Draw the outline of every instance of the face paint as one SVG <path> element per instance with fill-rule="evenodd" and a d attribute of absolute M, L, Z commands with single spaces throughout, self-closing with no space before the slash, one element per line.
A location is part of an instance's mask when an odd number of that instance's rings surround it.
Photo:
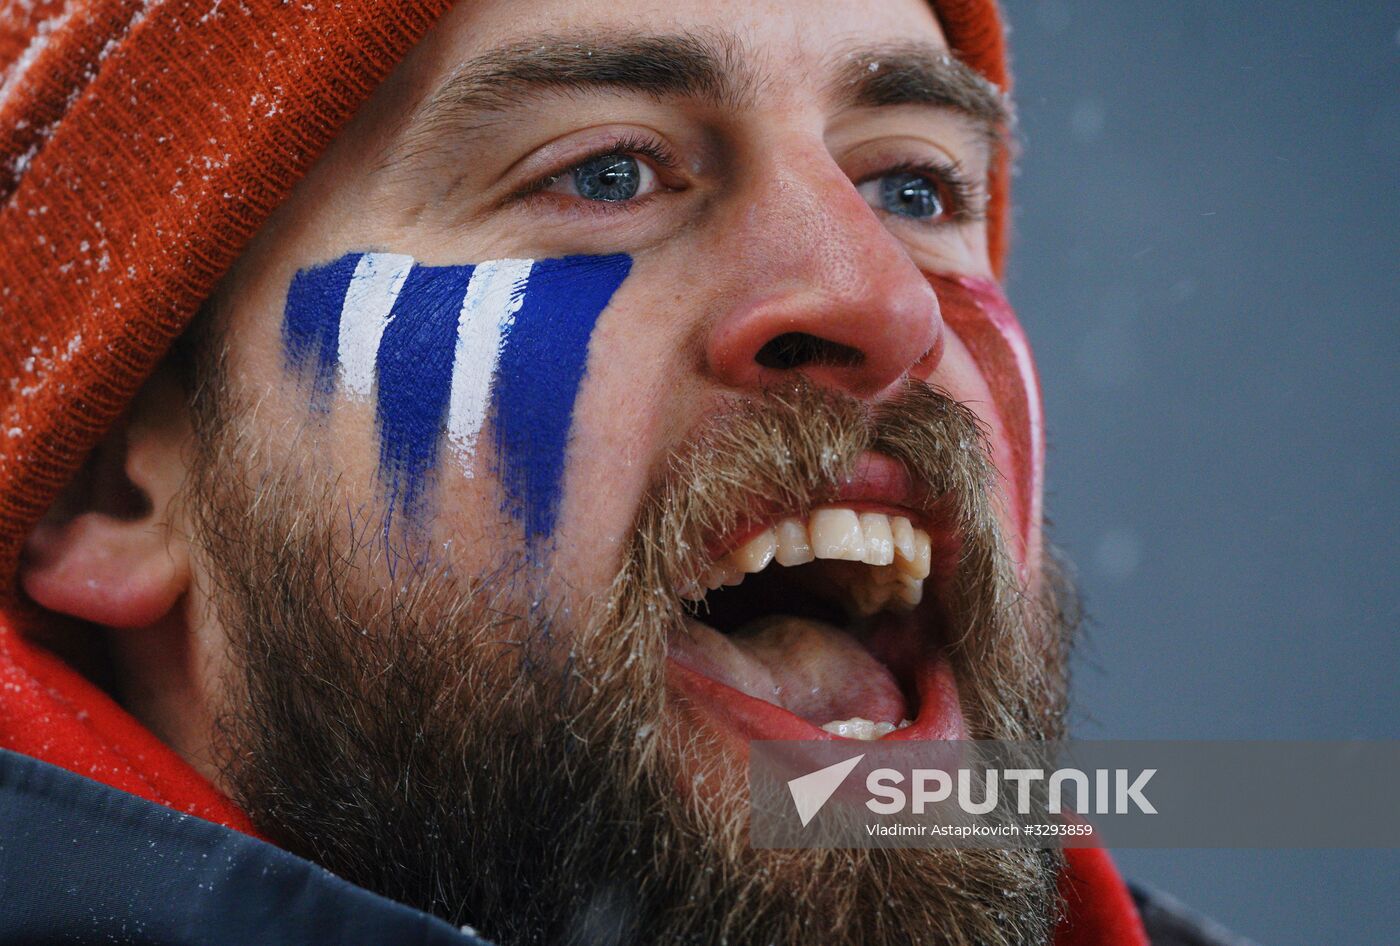
<path fill-rule="evenodd" d="M 502 346 L 496 384 L 494 426 L 502 477 L 511 512 L 525 524 L 527 538 L 552 533 L 563 476 L 566 444 L 575 397 L 585 369 L 589 338 L 599 315 L 631 267 L 629 256 L 544 259 L 535 264 L 506 344 Z"/>
<path fill-rule="evenodd" d="M 338 329 L 341 307 L 362 256 L 352 253 L 322 267 L 300 271 L 295 275 L 289 288 L 282 335 L 287 366 L 295 371 L 309 371 L 312 377 L 313 403 L 322 407 L 331 390 L 338 349 Z"/>
<path fill-rule="evenodd" d="M 381 339 L 375 363 L 377 387 L 376 414 L 380 448 L 379 469 L 393 499 L 409 514 L 420 512 L 420 501 L 437 457 L 439 437 L 445 421 L 452 386 L 459 319 L 473 274 L 473 267 L 413 267 L 395 303 Z"/>
<path fill-rule="evenodd" d="M 1036 563 L 1027 560 L 1037 550 L 1026 548 L 1033 525 L 1040 523 L 1044 465 L 1044 427 L 1039 385 L 1029 344 L 1009 303 L 995 280 L 934 274 L 928 277 L 937 294 L 945 323 L 964 342 L 986 380 L 1009 442 L 1011 469 L 1004 472 L 1011 487 L 1010 503 L 1022 542 L 1019 557 L 1023 581 Z"/>
<path fill-rule="evenodd" d="M 360 259 L 346 293 L 340 316 L 338 346 L 341 385 L 348 396 L 356 400 L 369 400 L 375 384 L 377 354 L 395 302 L 413 266 L 413 259 L 407 255 L 385 254 L 364 254 Z"/>
<path fill-rule="evenodd" d="M 461 266 L 424 266 L 401 254 L 354 254 L 296 273 L 289 289 L 282 330 L 288 366 L 312 376 L 313 402 L 325 402 L 337 382 L 350 399 L 374 399 L 379 440 L 379 472 L 395 510 L 417 514 L 433 474 L 443 432 L 467 476 L 472 475 L 480 431 L 490 417 L 495 435 L 497 471 L 506 494 L 506 510 L 523 524 L 530 542 L 552 533 L 561 496 L 565 456 L 576 396 L 586 368 L 588 344 L 597 319 L 631 269 L 628 255 L 580 256 L 539 260 L 500 260 Z"/>
<path fill-rule="evenodd" d="M 469 287 L 458 322 L 453 381 L 447 427 L 449 440 L 469 476 L 477 437 L 489 410 L 493 379 L 496 375 L 503 338 L 510 333 L 513 320 L 523 301 L 523 292 L 532 268 L 531 260 L 506 260 L 479 264 Z"/>

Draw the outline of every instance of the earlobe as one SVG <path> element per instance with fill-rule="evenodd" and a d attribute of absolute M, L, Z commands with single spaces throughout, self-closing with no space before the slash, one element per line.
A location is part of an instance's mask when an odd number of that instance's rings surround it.
<path fill-rule="evenodd" d="M 19 579 L 24 592 L 43 608 L 111 628 L 128 629 L 151 626 L 171 611 L 189 586 L 188 549 L 179 530 L 171 527 L 180 485 L 183 481 L 184 411 L 169 408 L 184 401 L 176 385 L 154 378 L 134 407 L 128 424 L 112 431 L 47 518 L 36 527 L 26 543 Z"/>
<path fill-rule="evenodd" d="M 126 629 L 150 626 L 171 610 L 188 584 L 184 566 L 166 539 L 167 529 L 157 523 L 124 521 L 98 512 L 89 512 L 63 523 L 45 523 L 36 528 L 27 545 L 21 581 L 24 592 L 43 608 L 113 628 Z"/>

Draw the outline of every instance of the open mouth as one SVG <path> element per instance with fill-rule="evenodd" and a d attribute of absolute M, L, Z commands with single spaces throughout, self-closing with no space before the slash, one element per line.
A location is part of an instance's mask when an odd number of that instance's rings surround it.
<path fill-rule="evenodd" d="M 750 739 L 959 739 L 963 727 L 952 672 L 942 654 L 947 623 L 938 592 L 958 554 L 955 537 L 912 510 L 869 499 L 854 499 L 797 511 L 749 528 L 721 548 L 700 582 L 678 590 L 687 612 L 684 632 L 671 635 L 669 678 L 693 709 Z"/>

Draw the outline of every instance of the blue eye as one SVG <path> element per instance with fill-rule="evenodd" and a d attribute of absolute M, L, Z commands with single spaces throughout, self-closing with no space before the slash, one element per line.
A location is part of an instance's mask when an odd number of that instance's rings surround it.
<path fill-rule="evenodd" d="M 646 169 L 636 158 L 626 154 L 611 153 L 587 159 L 569 172 L 573 187 L 578 196 L 588 200 L 613 202 L 630 200 L 637 196 L 643 186 Z"/>
<path fill-rule="evenodd" d="M 937 184 L 924 175 L 906 172 L 900 172 L 883 176 L 869 183 L 877 185 L 880 208 L 892 214 L 919 219 L 925 219 L 940 216 L 945 212 L 944 204 Z"/>

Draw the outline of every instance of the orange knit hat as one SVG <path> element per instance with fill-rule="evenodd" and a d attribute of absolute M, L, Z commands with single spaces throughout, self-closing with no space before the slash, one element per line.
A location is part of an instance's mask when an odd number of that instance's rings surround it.
<path fill-rule="evenodd" d="M 18 557 L 26 535 L 153 369 L 242 248 L 361 103 L 443 12 L 451 0 L 345 0 L 314 5 L 255 0 L 223 5 L 203 0 L 0 0 L 0 600 L 12 592 Z M 994 0 L 933 0 L 949 43 L 962 59 L 1002 89 L 1008 88 L 1002 27 Z M 1006 238 L 1007 164 L 1003 154 L 994 169 L 989 213 L 992 258 L 1000 273 Z"/>

